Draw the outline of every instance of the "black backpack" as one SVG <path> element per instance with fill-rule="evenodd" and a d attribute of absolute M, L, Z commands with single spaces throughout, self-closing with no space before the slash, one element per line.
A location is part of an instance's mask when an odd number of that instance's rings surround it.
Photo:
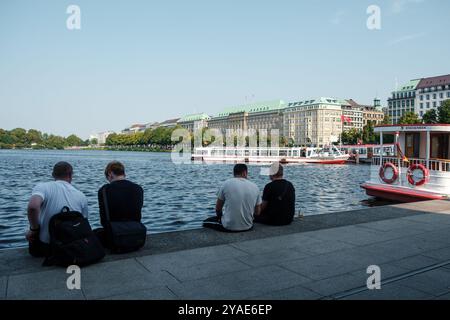
<path fill-rule="evenodd" d="M 88 221 L 80 212 L 72 211 L 67 207 L 64 207 L 61 212 L 52 217 L 49 222 L 50 248 L 50 255 L 44 260 L 44 265 L 57 265 L 65 267 L 70 265 L 85 266 L 99 261 L 105 256 L 105 252 L 99 240 L 92 230 Z"/>
<path fill-rule="evenodd" d="M 102 192 L 105 212 L 105 216 L 107 224 L 106 229 L 107 234 L 111 247 L 111 251 L 114 253 L 126 253 L 138 250 L 145 245 L 147 234 L 147 228 L 141 222 L 135 221 L 111 221 L 110 216 L 106 187 L 104 187 Z"/>

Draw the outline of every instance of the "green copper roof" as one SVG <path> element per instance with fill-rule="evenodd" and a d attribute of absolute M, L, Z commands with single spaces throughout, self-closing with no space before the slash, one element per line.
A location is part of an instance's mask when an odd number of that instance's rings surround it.
<path fill-rule="evenodd" d="M 227 116 L 233 113 L 246 112 L 250 113 L 254 113 L 272 111 L 280 110 L 285 108 L 287 106 L 283 100 L 274 100 L 276 101 L 271 101 L 254 103 L 250 104 L 227 108 L 218 114 L 218 117 Z"/>
<path fill-rule="evenodd" d="M 421 80 L 422 79 L 414 79 L 416 80 L 412 80 L 407 83 L 399 88 L 396 92 L 400 92 L 409 91 L 415 90 Z"/>
<path fill-rule="evenodd" d="M 200 114 L 195 114 L 187 115 L 181 118 L 178 122 L 183 122 L 198 121 L 208 119 L 210 119 L 210 116 L 205 113 L 198 113 Z"/>
<path fill-rule="evenodd" d="M 288 107 L 297 107 L 307 105 L 322 104 L 335 105 L 340 106 L 343 104 L 348 104 L 346 101 L 346 103 L 342 100 L 333 98 L 321 97 L 319 98 L 313 99 L 295 102 L 290 103 L 289 102 Z"/>

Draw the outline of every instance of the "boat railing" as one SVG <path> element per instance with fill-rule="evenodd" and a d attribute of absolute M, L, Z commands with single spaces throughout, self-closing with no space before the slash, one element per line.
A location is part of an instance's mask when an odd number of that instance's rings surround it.
<path fill-rule="evenodd" d="M 428 159 L 430 160 L 414 158 L 402 159 L 398 157 L 384 157 L 374 156 L 372 159 L 372 164 L 379 166 L 383 165 L 389 162 L 394 164 L 395 166 L 403 168 L 407 168 L 414 164 L 422 164 L 430 170 L 439 171 L 450 172 L 450 160 L 440 159 Z"/>

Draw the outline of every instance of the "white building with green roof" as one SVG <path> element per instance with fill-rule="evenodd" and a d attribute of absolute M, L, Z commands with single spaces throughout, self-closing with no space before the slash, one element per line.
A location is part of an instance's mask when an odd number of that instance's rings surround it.
<path fill-rule="evenodd" d="M 283 136 L 291 141 L 294 145 L 307 146 L 311 145 L 320 146 L 328 145 L 337 142 L 342 131 L 342 124 L 341 120 L 342 112 L 342 101 L 338 99 L 321 97 L 319 98 L 289 103 L 283 113 Z"/>
<path fill-rule="evenodd" d="M 216 116 L 211 118 L 208 122 L 208 127 L 211 128 L 220 129 L 224 134 L 227 129 L 236 130 L 247 130 L 251 129 L 256 130 L 260 130 L 265 129 L 269 131 L 273 129 L 278 129 L 279 131 L 282 127 L 282 121 L 283 117 L 282 112 L 287 106 L 283 100 L 274 100 L 272 101 L 260 102 L 227 108 L 222 111 Z"/>
<path fill-rule="evenodd" d="M 191 132 L 201 129 L 208 126 L 208 122 L 211 117 L 205 113 L 197 113 L 199 114 L 195 114 L 187 115 L 179 119 L 177 123 L 182 127 L 190 131 Z"/>
<path fill-rule="evenodd" d="M 403 115 L 408 112 L 415 112 L 416 98 L 416 89 L 422 79 L 414 79 L 402 86 L 396 91 L 392 92 L 392 96 L 388 100 L 388 114 L 392 123 L 392 124 L 396 124 Z"/>

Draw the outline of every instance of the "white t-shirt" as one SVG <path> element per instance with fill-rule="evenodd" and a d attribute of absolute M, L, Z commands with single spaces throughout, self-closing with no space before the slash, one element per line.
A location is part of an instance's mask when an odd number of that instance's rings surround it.
<path fill-rule="evenodd" d="M 83 214 L 84 218 L 88 218 L 88 204 L 86 196 L 69 183 L 65 181 L 58 180 L 58 181 L 47 182 L 38 184 L 32 191 L 32 196 L 37 196 L 42 197 L 43 201 L 39 218 L 40 224 L 40 233 L 39 237 L 42 242 L 46 243 L 50 242 L 48 229 L 50 218 L 54 215 L 61 212 L 62 208 L 66 206 L 72 211 L 77 211 Z"/>
<path fill-rule="evenodd" d="M 225 181 L 225 182 L 218 192 L 218 198 L 224 201 L 223 215 L 221 219 L 222 224 L 226 229 L 234 231 L 242 231 L 250 229 L 253 225 L 253 218 L 255 206 L 262 203 L 260 191 L 254 183 L 244 178 L 232 178 Z"/>

